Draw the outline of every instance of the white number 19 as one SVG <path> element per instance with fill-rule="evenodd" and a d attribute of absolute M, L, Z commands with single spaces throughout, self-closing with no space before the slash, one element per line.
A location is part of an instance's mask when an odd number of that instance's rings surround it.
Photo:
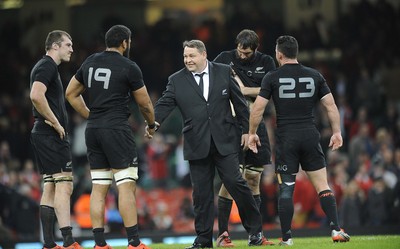
<path fill-rule="evenodd" d="M 99 82 L 103 82 L 103 87 L 104 89 L 108 89 L 110 79 L 111 75 L 111 70 L 106 68 L 97 68 L 94 73 L 94 80 Z M 90 67 L 89 70 L 88 81 L 88 85 L 89 89 L 91 87 L 93 71 L 93 67 Z"/>

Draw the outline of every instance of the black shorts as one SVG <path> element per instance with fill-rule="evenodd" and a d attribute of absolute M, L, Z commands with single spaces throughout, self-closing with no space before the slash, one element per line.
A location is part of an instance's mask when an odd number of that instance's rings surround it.
<path fill-rule="evenodd" d="M 282 131 L 277 130 L 276 137 L 276 158 L 275 169 L 276 173 L 287 174 L 293 174 L 299 172 L 299 165 L 305 171 L 313 171 L 318 170 L 326 166 L 325 156 L 320 145 L 320 135 L 317 129 L 314 126 L 313 128 L 303 129 L 293 129 Z"/>
<path fill-rule="evenodd" d="M 62 141 L 58 135 L 55 135 L 31 133 L 31 137 L 30 138 L 35 158 L 36 164 L 41 174 L 52 175 L 57 173 L 66 172 L 72 172 L 72 158 L 70 144 L 69 140 L 67 135 Z"/>
<path fill-rule="evenodd" d="M 91 169 L 124 169 L 133 164 L 137 164 L 137 157 L 136 146 L 134 140 L 133 132 L 129 129 L 120 130 L 114 129 L 92 128 L 87 128 L 85 132 L 86 143 L 89 163 Z"/>
<path fill-rule="evenodd" d="M 271 152 L 269 139 L 266 128 L 264 122 L 261 122 L 256 132 L 259 137 L 261 144 L 261 146 L 257 146 L 258 152 L 259 153 L 255 153 L 250 150 L 250 149 L 244 152 L 240 149 L 241 152 L 239 156 L 239 160 L 240 164 L 246 166 L 244 167 L 257 166 L 262 166 L 266 165 L 271 164 Z"/>

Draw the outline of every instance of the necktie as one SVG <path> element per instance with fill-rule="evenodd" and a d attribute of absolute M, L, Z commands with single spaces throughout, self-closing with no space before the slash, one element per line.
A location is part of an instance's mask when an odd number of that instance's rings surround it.
<path fill-rule="evenodd" d="M 203 75 L 206 73 L 204 72 L 203 72 L 199 74 L 194 74 L 199 77 L 200 77 L 199 86 L 202 93 L 204 96 L 204 88 Z"/>

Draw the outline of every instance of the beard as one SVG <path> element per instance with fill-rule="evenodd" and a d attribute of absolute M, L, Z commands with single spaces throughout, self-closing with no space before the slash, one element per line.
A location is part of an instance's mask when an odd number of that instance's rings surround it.
<path fill-rule="evenodd" d="M 130 51 L 130 47 L 129 47 L 123 52 L 123 56 L 127 57 L 128 59 L 129 57 Z"/>
<path fill-rule="evenodd" d="M 254 60 L 255 56 L 255 52 L 249 57 L 244 59 L 240 58 L 238 54 L 236 52 L 236 57 L 239 62 L 243 65 L 249 64 L 250 63 Z"/>

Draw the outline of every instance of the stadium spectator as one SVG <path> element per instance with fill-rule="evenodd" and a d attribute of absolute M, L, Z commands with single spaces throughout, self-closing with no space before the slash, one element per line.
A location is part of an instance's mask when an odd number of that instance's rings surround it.
<path fill-rule="evenodd" d="M 363 223 L 363 215 L 364 217 L 363 211 L 365 206 L 366 198 L 365 194 L 360 188 L 358 184 L 355 180 L 351 180 L 348 184 L 344 191 L 343 198 L 339 207 L 340 221 L 343 226 L 348 227 L 360 227 Z"/>
<path fill-rule="evenodd" d="M 173 222 L 173 218 L 169 215 L 168 210 L 168 204 L 164 202 L 161 201 L 156 204 L 156 211 L 153 216 L 153 221 L 157 230 L 164 231 L 170 231 L 172 230 Z"/>

